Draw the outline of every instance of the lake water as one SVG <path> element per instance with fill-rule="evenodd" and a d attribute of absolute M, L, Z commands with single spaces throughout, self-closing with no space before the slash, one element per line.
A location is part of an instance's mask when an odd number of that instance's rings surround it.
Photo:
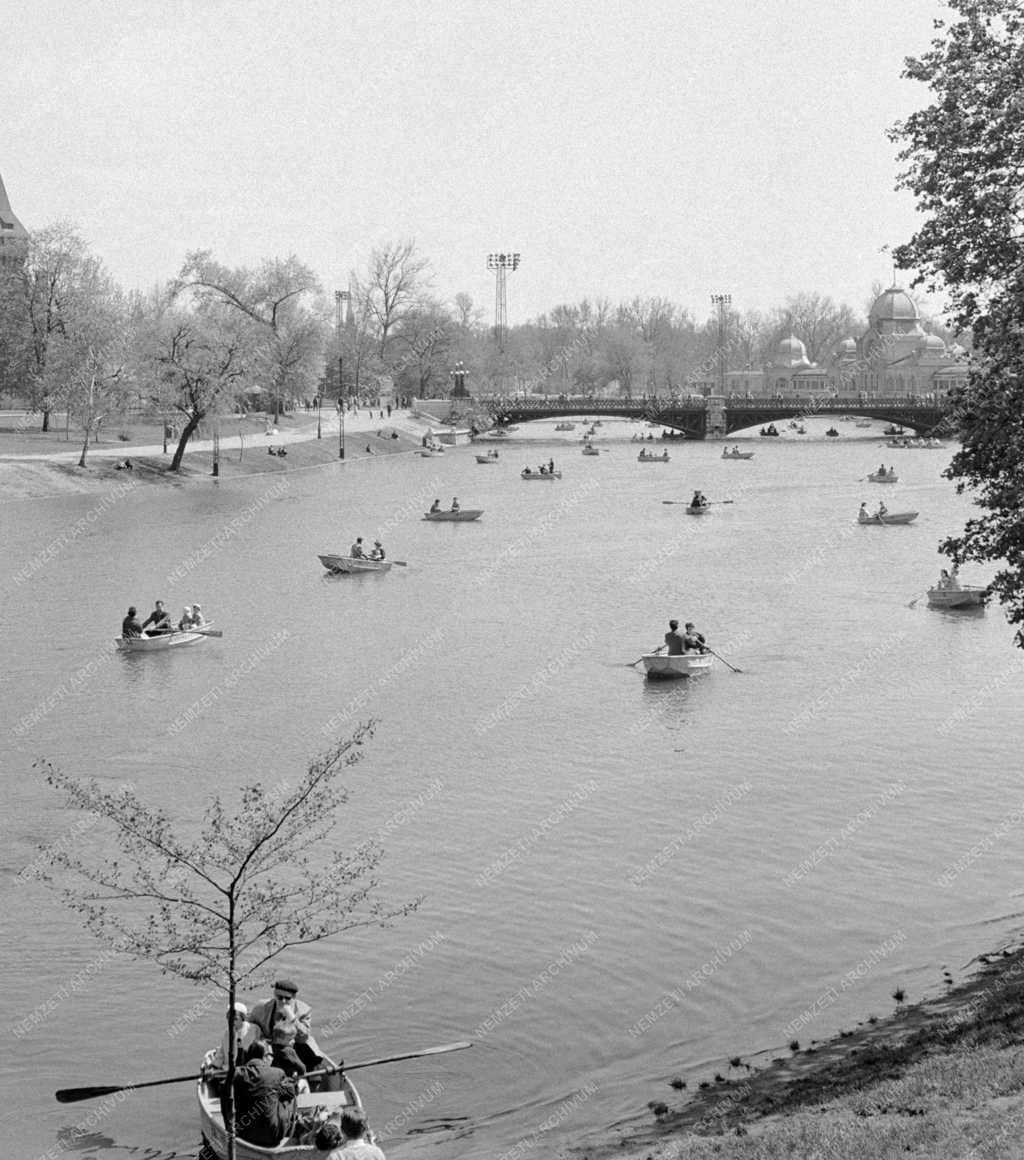
<path fill-rule="evenodd" d="M 339 841 L 379 834 L 388 850 L 381 872 L 390 900 L 425 895 L 419 912 L 386 931 L 362 931 L 286 955 L 281 968 L 300 982 L 325 1048 L 351 1062 L 471 1038 L 473 1050 L 353 1073 L 388 1157 L 546 1156 L 667 1096 L 672 1075 L 694 1082 L 727 1069 L 730 1056 L 778 1052 L 892 1009 L 897 986 L 913 1001 L 941 989 L 941 976 L 1016 931 L 1024 850 L 1017 837 L 1024 800 L 1019 758 L 1024 665 L 997 605 L 978 615 L 907 606 L 938 575 L 937 541 L 960 526 L 971 508 L 941 476 L 949 451 L 893 451 L 850 423 L 831 441 L 813 420 L 810 438 L 747 439 L 753 461 L 722 462 L 718 443 L 670 444 L 671 463 L 639 465 L 625 424 L 605 423 L 601 457 L 583 457 L 573 437 L 535 423 L 484 467 L 467 447 L 433 459 L 399 456 L 242 481 L 8 504 L 0 508 L 4 831 L 3 977 L 10 1023 L 26 1028 L 1 1066 L 8 1156 L 194 1156 L 199 1142 L 190 1084 L 157 1087 L 116 1101 L 56 1105 L 55 1088 L 188 1075 L 221 1032 L 219 1007 L 182 982 L 109 955 L 42 886 L 18 876 L 40 841 L 80 841 L 80 822 L 31 770 L 40 755 L 79 775 L 128 782 L 187 822 L 213 792 L 294 780 L 330 738 L 373 716 L 379 723 L 340 819 Z M 161 655 L 121 656 L 112 643 L 128 602 L 147 610 L 158 596 L 173 610 L 198 599 L 225 637 Z M 627 663 L 660 642 L 670 616 L 695 620 L 727 662 L 691 681 L 650 684 Z M 380 539 L 405 566 L 384 575 L 330 577 L 316 553 L 345 551 L 355 535 Z M 479 523 L 437 525 L 419 519 L 434 498 L 452 498 L 486 511 Z M 857 505 L 884 496 L 890 509 L 921 512 L 908 527 L 858 527 Z M 563 481 L 524 484 L 519 470 L 554 455 Z M 721 504 L 699 519 L 662 500 L 686 500 L 696 486 Z M 902 476 L 893 487 L 858 482 L 884 459 Z"/>

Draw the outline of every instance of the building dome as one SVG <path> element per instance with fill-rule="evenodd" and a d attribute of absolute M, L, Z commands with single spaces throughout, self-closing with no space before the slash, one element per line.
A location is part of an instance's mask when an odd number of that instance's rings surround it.
<path fill-rule="evenodd" d="M 883 321 L 916 322 L 919 318 L 919 313 L 915 304 L 908 294 L 901 288 L 894 286 L 885 291 L 875 300 L 870 312 L 870 321 L 874 323 Z"/>
<path fill-rule="evenodd" d="M 944 354 L 946 350 L 945 344 L 939 336 L 932 334 L 928 334 L 924 340 L 922 348 L 930 353 L 940 354 Z"/>
<path fill-rule="evenodd" d="M 793 334 L 779 342 L 775 362 L 775 366 L 785 366 L 789 367 L 810 365 L 803 342 Z"/>
<path fill-rule="evenodd" d="M 856 342 L 853 338 L 849 337 L 840 342 L 837 348 L 837 353 L 845 355 L 846 354 L 852 354 L 856 353 Z"/>

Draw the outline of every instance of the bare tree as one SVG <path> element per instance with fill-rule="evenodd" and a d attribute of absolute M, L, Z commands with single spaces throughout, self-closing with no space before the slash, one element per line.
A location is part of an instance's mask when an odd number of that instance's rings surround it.
<path fill-rule="evenodd" d="M 422 296 L 430 288 L 429 261 L 417 255 L 415 242 L 411 239 L 377 248 L 372 251 L 365 280 L 353 275 L 357 307 L 364 317 L 373 321 L 376 332 L 378 356 L 383 364 L 386 360 L 389 337 L 405 313 L 414 307 Z"/>
<path fill-rule="evenodd" d="M 78 780 L 43 760 L 36 766 L 71 808 L 91 812 L 104 824 L 93 848 L 72 851 L 58 845 L 43 848 L 38 876 L 55 889 L 95 936 L 132 957 L 155 962 L 163 972 L 223 991 L 229 1030 L 236 995 L 243 983 L 264 981 L 268 964 L 288 948 L 310 944 L 358 927 L 383 926 L 417 909 L 419 899 L 392 908 L 380 901 L 376 870 L 383 852 L 376 842 L 328 844 L 336 825 L 337 809 L 349 799 L 339 775 L 363 758 L 362 746 L 372 733 L 372 721 L 312 760 L 304 776 L 292 790 L 269 789 L 258 783 L 243 786 L 235 813 L 214 796 L 196 832 L 178 833 L 168 812 L 148 805 L 129 789 L 113 793 L 94 781 Z M 234 1052 L 230 1052 L 226 1082 L 229 1156 L 234 1156 L 235 1131 L 233 1102 Z"/>

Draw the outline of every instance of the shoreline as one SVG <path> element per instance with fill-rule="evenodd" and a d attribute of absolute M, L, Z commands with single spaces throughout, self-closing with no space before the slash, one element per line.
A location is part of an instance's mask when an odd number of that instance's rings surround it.
<path fill-rule="evenodd" d="M 681 1080 L 669 1081 L 661 1091 L 652 1090 L 646 1116 L 640 1113 L 590 1133 L 564 1151 L 572 1160 L 680 1160 L 682 1156 L 735 1158 L 827 1155 L 834 1157 L 887 1154 L 879 1140 L 867 1150 L 863 1135 L 903 1132 L 902 1154 L 945 1158 L 986 1155 L 954 1146 L 963 1134 L 991 1135 L 993 1119 L 1015 1138 L 1024 1116 L 1024 945 L 976 956 L 976 972 L 941 995 L 900 1006 L 890 1014 L 778 1057 L 759 1068 L 736 1056 L 694 1090 L 677 1090 Z M 991 1082 L 978 1084 L 978 1073 L 991 1075 Z M 1007 1084 L 1005 1072 L 1017 1077 Z M 997 1149 L 992 1156 L 1011 1154 Z"/>
<path fill-rule="evenodd" d="M 254 431 L 246 433 L 247 443 L 237 435 L 221 441 L 218 477 L 212 474 L 213 452 L 210 440 L 191 441 L 178 473 L 169 472 L 172 445 L 165 458 L 159 445 L 126 444 L 90 446 L 85 469 L 78 466 L 79 451 L 63 450 L 19 454 L 4 452 L 4 438 L 0 434 L 0 504 L 109 492 L 112 485 L 123 487 L 140 484 L 182 486 L 203 480 L 217 482 L 308 470 L 342 462 L 338 454 L 339 422 L 337 414 L 322 418 L 322 439 L 317 440 L 315 417 L 295 416 L 294 426 L 281 428 L 271 435 Z M 436 420 L 396 410 L 389 419 L 372 418 L 366 414 L 346 416 L 345 463 L 383 456 L 418 453 L 423 435 L 442 426 Z M 287 455 L 280 457 L 265 454 L 270 446 L 286 448 Z M 129 473 L 114 465 L 130 458 L 133 468 Z"/>

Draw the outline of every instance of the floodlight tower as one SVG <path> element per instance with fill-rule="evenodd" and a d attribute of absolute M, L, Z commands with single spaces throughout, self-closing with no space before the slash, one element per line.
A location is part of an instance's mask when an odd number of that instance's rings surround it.
<path fill-rule="evenodd" d="M 496 282 L 495 305 L 495 339 L 499 352 L 504 352 L 504 334 L 507 324 L 506 271 L 517 269 L 520 262 L 520 253 L 493 253 L 488 255 L 487 268 L 495 271 Z"/>
<path fill-rule="evenodd" d="M 725 391 L 726 350 L 725 343 L 726 321 L 726 312 L 732 301 L 730 294 L 711 294 L 711 302 L 717 307 L 718 315 L 718 351 L 719 373 L 719 395 L 724 397 Z"/>

